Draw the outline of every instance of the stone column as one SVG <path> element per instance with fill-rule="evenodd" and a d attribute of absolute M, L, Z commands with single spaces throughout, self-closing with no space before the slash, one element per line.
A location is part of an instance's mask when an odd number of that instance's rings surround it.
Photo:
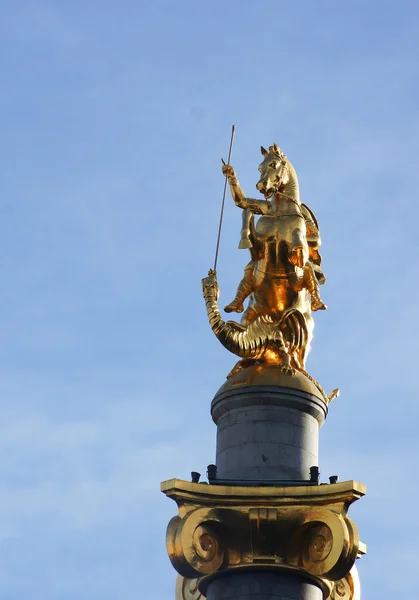
<path fill-rule="evenodd" d="M 220 576 L 208 585 L 206 600 L 323 600 L 323 594 L 319 587 L 296 576 L 285 573 L 278 573 L 256 572 L 245 572 Z"/>
<path fill-rule="evenodd" d="M 312 382 L 299 373 L 293 376 L 283 374 L 279 368 L 258 370 L 256 366 L 246 370 L 245 379 L 242 373 L 226 382 L 214 397 L 211 407 L 211 415 L 217 426 L 216 462 L 217 468 L 217 478 L 245 481 L 306 480 L 310 479 L 310 468 L 318 465 L 319 430 L 327 414 L 327 405 L 321 393 Z M 282 572 L 266 572 L 255 570 L 251 572 L 230 573 L 223 575 L 209 583 L 206 595 L 207 600 L 322 600 L 323 592 L 316 584 L 302 577 Z"/>
<path fill-rule="evenodd" d="M 258 377 L 253 374 L 252 385 L 240 385 L 240 379 L 229 380 L 217 393 L 212 403 L 211 410 L 212 417 L 217 426 L 216 462 L 219 479 L 252 480 L 308 480 L 310 476 L 310 468 L 318 465 L 318 448 L 319 428 L 323 423 L 327 413 L 327 405 L 320 392 L 312 382 L 300 374 L 293 376 L 285 375 L 277 368 L 271 370 L 270 377 L 266 377 L 266 370 Z"/>

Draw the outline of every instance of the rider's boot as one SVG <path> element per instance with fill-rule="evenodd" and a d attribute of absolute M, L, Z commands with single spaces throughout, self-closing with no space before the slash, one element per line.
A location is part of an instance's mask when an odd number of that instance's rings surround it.
<path fill-rule="evenodd" d="M 252 292 L 252 288 L 250 284 L 244 279 L 240 283 L 238 287 L 236 295 L 233 301 L 226 306 L 225 305 L 224 311 L 228 313 L 235 312 L 242 313 L 244 309 L 244 305 L 243 304 L 246 299 L 250 294 Z"/>
<path fill-rule="evenodd" d="M 325 310 L 327 309 L 327 305 L 323 303 L 319 295 L 311 295 L 311 309 L 314 311 L 321 310 Z"/>
<path fill-rule="evenodd" d="M 246 230 L 242 230 L 241 233 L 241 238 L 238 247 L 240 249 L 248 249 L 252 248 L 253 245 L 250 239 L 249 232 Z"/>
<path fill-rule="evenodd" d="M 307 265 L 304 268 L 304 280 L 308 293 L 309 291 L 311 302 L 311 308 L 313 311 L 322 310 L 326 310 L 327 306 L 323 302 L 320 297 L 319 290 L 319 284 L 313 270 L 311 266 Z"/>

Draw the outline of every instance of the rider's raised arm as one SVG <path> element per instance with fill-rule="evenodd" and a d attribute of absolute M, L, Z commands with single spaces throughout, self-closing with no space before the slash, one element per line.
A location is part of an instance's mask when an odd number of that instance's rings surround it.
<path fill-rule="evenodd" d="M 264 200 L 258 200 L 246 197 L 239 183 L 234 169 L 229 165 L 223 164 L 222 169 L 223 174 L 227 177 L 231 192 L 232 197 L 236 205 L 243 209 L 249 209 L 256 214 L 266 214 L 269 210 L 271 202 Z"/>

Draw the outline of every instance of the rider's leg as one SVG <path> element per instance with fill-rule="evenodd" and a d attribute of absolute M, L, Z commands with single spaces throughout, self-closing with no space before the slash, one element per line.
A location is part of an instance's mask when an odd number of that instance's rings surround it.
<path fill-rule="evenodd" d="M 250 209 L 243 209 L 242 214 L 242 221 L 241 238 L 239 244 L 239 249 L 244 249 L 252 247 L 252 243 L 250 239 L 250 224 L 252 216 L 252 213 Z"/>
<path fill-rule="evenodd" d="M 295 266 L 302 268 L 307 261 L 308 257 L 308 249 L 304 231 L 300 228 L 296 228 L 292 233 L 292 241 L 289 247 L 288 254 L 290 262 Z"/>
<path fill-rule="evenodd" d="M 253 289 L 253 275 L 254 263 L 252 260 L 246 267 L 244 272 L 244 276 L 239 285 L 234 300 L 225 307 L 224 311 L 228 313 L 232 312 L 236 312 L 240 313 L 243 312 L 244 308 L 243 304 L 247 297 L 252 293 Z"/>
<path fill-rule="evenodd" d="M 322 310 L 326 310 L 327 306 L 323 302 L 320 297 L 319 290 L 319 284 L 313 269 L 309 263 L 304 266 L 304 273 L 303 280 L 304 286 L 310 294 L 311 304 L 311 308 L 313 311 Z"/>

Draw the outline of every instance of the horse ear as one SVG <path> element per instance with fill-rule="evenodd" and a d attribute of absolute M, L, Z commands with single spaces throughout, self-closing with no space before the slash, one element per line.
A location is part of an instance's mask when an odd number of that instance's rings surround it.
<path fill-rule="evenodd" d="M 261 152 L 262 156 L 266 157 L 268 155 L 268 151 L 262 146 L 261 147 Z"/>
<path fill-rule="evenodd" d="M 275 143 L 273 143 L 273 148 L 275 152 L 279 153 L 279 148 L 277 144 Z"/>

